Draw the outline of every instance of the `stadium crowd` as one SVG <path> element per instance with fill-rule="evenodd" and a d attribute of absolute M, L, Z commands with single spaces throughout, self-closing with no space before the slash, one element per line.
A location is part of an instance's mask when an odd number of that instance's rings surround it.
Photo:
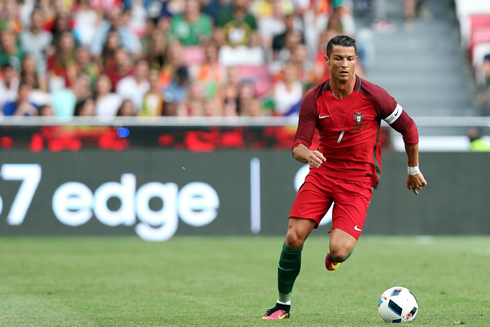
<path fill-rule="evenodd" d="M 0 114 L 21 116 L 32 115 L 70 117 L 75 116 L 259 116 L 268 115 L 285 116 L 297 114 L 303 94 L 310 88 L 328 78 L 329 72 L 323 61 L 326 44 L 330 38 L 340 33 L 355 35 L 354 19 L 348 7 L 337 8 L 339 23 L 326 28 L 333 10 L 330 0 L 166 0 L 2 0 L 0 10 Z"/>

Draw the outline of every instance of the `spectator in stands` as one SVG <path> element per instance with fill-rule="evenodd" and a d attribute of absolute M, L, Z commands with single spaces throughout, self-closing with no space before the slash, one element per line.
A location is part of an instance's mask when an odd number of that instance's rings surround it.
<path fill-rule="evenodd" d="M 202 82 L 205 88 L 205 97 L 208 98 L 215 97 L 222 82 L 223 82 L 223 78 L 224 68 L 220 63 L 218 59 L 218 52 L 219 46 L 217 42 L 213 40 L 209 40 L 203 43 L 205 57 L 204 62 L 196 67 L 192 67 L 191 72 L 194 79 L 200 82 Z"/>
<path fill-rule="evenodd" d="M 121 8 L 123 2 L 120 0 L 91 0 L 92 6 L 93 4 L 94 9 L 99 10 L 106 12 L 110 12 L 112 10 Z"/>
<path fill-rule="evenodd" d="M 143 116 L 161 116 L 166 115 L 165 108 L 165 104 L 164 100 L 163 95 L 158 85 L 159 79 L 159 72 L 156 70 L 152 70 L 150 73 L 149 80 L 150 88 L 148 92 L 144 95 L 143 100 L 143 104 L 141 114 Z"/>
<path fill-rule="evenodd" d="M 216 24 L 218 31 L 218 39 L 223 42 L 231 46 L 245 45 L 252 46 L 258 44 L 257 29 L 257 22 L 255 16 L 249 12 L 248 7 L 249 9 L 250 0 L 234 0 L 232 9 L 224 9 L 219 12 Z"/>
<path fill-rule="evenodd" d="M 21 47 L 17 45 L 15 34 L 12 32 L 7 30 L 3 30 L 5 31 L 0 32 L 0 43 L 1 47 L 0 54 L 0 66 L 7 64 L 12 65 L 19 73 L 21 69 L 21 61 L 25 55 L 25 51 Z"/>
<path fill-rule="evenodd" d="M 185 110 L 182 113 L 186 112 L 185 108 L 179 105 L 184 103 L 186 101 L 189 88 L 189 76 L 188 69 L 184 66 L 180 66 L 177 70 L 174 78 L 170 84 L 165 88 L 164 93 L 164 98 L 169 107 L 169 112 L 174 116 L 178 109 Z M 187 115 L 186 113 L 182 115 Z"/>
<path fill-rule="evenodd" d="M 258 29 L 260 33 L 264 47 L 267 49 L 271 49 L 274 36 L 280 35 L 282 33 L 286 30 L 285 15 L 291 15 L 293 11 L 293 5 L 291 0 L 259 0 L 254 2 L 253 7 L 255 10 L 253 11 L 258 20 Z"/>
<path fill-rule="evenodd" d="M 291 59 L 290 57 L 293 50 L 297 45 L 302 44 L 302 36 L 299 32 L 293 31 L 291 31 L 286 34 L 285 39 L 284 47 L 279 50 L 276 54 L 277 56 L 274 58 L 282 62 L 285 62 Z"/>
<path fill-rule="evenodd" d="M 46 104 L 44 105 L 42 105 L 39 109 L 39 116 L 48 117 L 52 117 L 54 116 L 54 112 L 52 107 L 50 105 Z"/>
<path fill-rule="evenodd" d="M 3 107 L 3 112 L 4 116 L 34 116 L 38 115 L 38 105 L 30 101 L 30 97 L 32 88 L 28 83 L 21 82 L 18 89 L 17 97 L 15 101 L 7 102 Z"/>
<path fill-rule="evenodd" d="M 227 69 L 227 73 L 226 78 L 224 82 L 220 91 L 220 94 L 222 98 L 223 105 L 223 112 L 229 117 L 233 111 L 236 116 L 238 105 L 238 98 L 240 87 L 240 83 L 239 68 L 236 66 L 232 66 Z"/>
<path fill-rule="evenodd" d="M 51 31 L 53 38 L 53 44 L 57 44 L 62 36 L 65 32 L 70 32 L 71 34 L 71 30 L 73 23 L 72 23 L 70 14 L 68 12 L 62 11 L 63 12 L 58 12 L 55 17 Z"/>
<path fill-rule="evenodd" d="M 56 46 L 56 51 L 47 58 L 47 64 L 49 80 L 49 87 L 51 91 L 59 90 L 65 87 L 65 86 L 70 87 L 76 76 L 75 49 L 75 41 L 71 32 L 65 31 L 61 35 Z"/>
<path fill-rule="evenodd" d="M 30 27 L 22 32 L 19 37 L 21 47 L 35 58 L 36 62 L 37 71 L 43 75 L 46 74 L 46 61 L 44 54 L 50 45 L 53 38 L 51 34 L 43 29 L 44 21 L 44 13 L 39 9 L 34 9 L 31 15 L 31 20 Z"/>
<path fill-rule="evenodd" d="M 132 100 L 128 99 L 125 99 L 122 103 L 117 111 L 116 117 L 117 116 L 134 116 L 136 115 L 136 111 Z"/>
<path fill-rule="evenodd" d="M 119 35 L 116 30 L 112 30 L 107 34 L 107 38 L 102 51 L 101 56 L 100 66 L 104 69 L 102 70 L 113 69 L 115 64 L 115 55 L 118 50 L 121 49 L 121 44 Z"/>
<path fill-rule="evenodd" d="M 245 110 L 244 108 L 247 102 L 248 102 L 253 99 L 257 98 L 257 96 L 255 86 L 253 82 L 248 80 L 246 80 L 240 83 L 240 84 L 237 103 L 237 113 L 240 115 L 244 115 Z"/>
<path fill-rule="evenodd" d="M 277 115 L 284 116 L 296 115 L 299 112 L 294 112 L 292 107 L 301 102 L 303 94 L 303 87 L 301 82 L 298 77 L 297 69 L 295 65 L 291 63 L 287 63 L 284 69 L 283 74 L 283 81 L 278 82 L 274 85 L 273 96 L 274 96 L 275 112 Z"/>
<path fill-rule="evenodd" d="M 102 21 L 102 12 L 100 11 L 98 12 L 93 8 L 90 0 L 75 0 L 73 7 L 73 24 L 74 26 L 73 31 L 77 38 L 81 46 L 86 47 L 90 47 L 97 29 L 100 25 Z"/>
<path fill-rule="evenodd" d="M 479 81 L 481 90 L 479 92 L 478 104 L 481 114 L 485 115 L 490 116 L 490 53 L 484 56 L 482 64 L 477 69 L 482 70 L 477 72 L 477 77 L 481 80 Z"/>
<path fill-rule="evenodd" d="M 52 3 L 55 2 L 56 4 L 56 1 L 46 0 L 39 0 L 36 5 L 36 7 L 40 8 L 42 11 L 45 17 L 45 21 L 44 28 L 46 30 L 51 30 L 53 27 L 54 22 L 57 12 L 59 12 L 58 8 Z"/>
<path fill-rule="evenodd" d="M 203 104 L 203 112 L 204 116 L 209 117 L 210 117 L 222 116 L 222 104 L 219 100 L 219 98 L 214 97 L 216 98 L 208 98 L 204 99 Z"/>
<path fill-rule="evenodd" d="M 390 33 L 394 31 L 394 27 L 392 23 L 388 20 L 387 15 L 387 0 L 373 0 L 373 14 L 374 18 L 372 23 L 371 28 L 377 32 Z"/>
<path fill-rule="evenodd" d="M 19 7 L 16 0 L 5 0 L 0 3 L 0 11 L 2 14 L 0 17 L 0 31 L 7 31 L 12 32 L 15 37 L 22 31 L 22 24 L 19 18 L 20 18 L 19 11 Z"/>
<path fill-rule="evenodd" d="M 483 139 L 482 138 L 481 134 L 478 128 L 472 128 L 468 131 L 468 135 L 470 142 L 470 148 L 472 152 L 490 152 L 490 142 L 487 141 Z"/>
<path fill-rule="evenodd" d="M 484 56 L 483 61 L 481 68 L 483 73 L 485 87 L 486 87 L 490 86 L 490 53 Z"/>
<path fill-rule="evenodd" d="M 148 22 L 147 20 L 148 14 L 147 16 L 147 11 L 145 7 L 145 1 L 147 6 L 149 6 L 150 0 L 125 0 L 125 7 L 130 10 L 127 10 L 127 14 L 129 19 L 128 25 L 131 31 L 140 38 L 145 34 L 145 30 Z"/>
<path fill-rule="evenodd" d="M 149 47 L 147 56 L 151 69 L 156 69 L 160 70 L 163 66 L 165 62 L 166 53 L 167 47 L 167 37 L 165 33 L 159 29 L 155 29 L 151 35 L 151 40 L 149 44 Z"/>
<path fill-rule="evenodd" d="M 105 69 L 104 73 L 110 78 L 113 87 L 112 91 L 116 91 L 119 81 L 122 79 L 133 74 L 133 65 L 130 56 L 126 50 L 121 48 L 116 51 L 115 56 L 114 66 Z"/>
<path fill-rule="evenodd" d="M 87 117 L 95 116 L 96 115 L 95 106 L 95 102 L 93 98 L 89 97 L 82 100 L 76 104 L 74 111 L 74 116 L 76 117 L 80 116 Z"/>
<path fill-rule="evenodd" d="M 91 49 L 92 55 L 100 55 L 102 52 L 104 44 L 110 31 L 117 31 L 120 38 L 121 46 L 133 55 L 139 55 L 142 50 L 142 46 L 137 36 L 131 31 L 129 27 L 123 24 L 123 16 L 120 8 L 117 7 L 113 8 L 107 13 L 108 19 L 103 21 L 95 33 Z"/>
<path fill-rule="evenodd" d="M 159 86 L 162 90 L 168 87 L 175 75 L 177 70 L 182 66 L 187 71 L 184 61 L 184 51 L 182 46 L 178 40 L 173 40 L 168 44 L 167 48 L 164 64 L 160 72 Z"/>
<path fill-rule="evenodd" d="M 303 44 L 299 44 L 293 47 L 292 51 L 290 55 L 290 63 L 295 65 L 297 69 L 299 78 L 303 83 L 305 85 L 313 84 L 316 80 L 315 72 L 315 68 L 313 65 L 312 61 L 309 60 L 306 45 Z"/>
<path fill-rule="evenodd" d="M 152 38 L 153 34 L 157 29 L 156 30 L 156 25 L 153 19 L 151 18 L 146 18 L 146 23 L 141 33 L 142 33 L 140 37 L 140 41 L 142 45 L 142 53 L 147 56 L 148 56 L 153 41 Z"/>
<path fill-rule="evenodd" d="M 211 0 L 205 5 L 204 10 L 204 12 L 212 18 L 215 23 L 217 19 L 220 12 L 227 10 L 231 10 L 232 8 L 232 0 Z"/>
<path fill-rule="evenodd" d="M 300 37 L 300 43 L 303 44 L 305 43 L 303 34 L 298 26 L 300 23 L 297 22 L 295 16 L 291 15 L 285 16 L 284 26 L 285 28 L 283 32 L 273 37 L 272 47 L 273 53 L 273 58 L 276 59 L 279 53 L 286 45 L 286 36 L 291 32 L 295 32 L 299 33 Z"/>
<path fill-rule="evenodd" d="M 430 12 L 426 9 L 425 4 L 425 0 L 404 0 L 405 16 L 405 28 L 408 30 L 413 30 L 415 18 L 417 14 L 424 19 L 430 19 L 432 16 Z"/>
<path fill-rule="evenodd" d="M 137 112 L 141 112 L 142 107 L 143 103 L 143 99 L 144 95 L 148 92 L 150 88 L 149 77 L 149 68 L 148 61 L 141 59 L 136 62 L 133 74 L 125 77 L 120 80 L 116 88 L 116 92 L 122 97 L 131 100 Z"/>
<path fill-rule="evenodd" d="M 90 96 L 91 92 L 90 83 L 90 79 L 88 75 L 79 72 L 73 84 L 70 88 L 65 88 L 53 93 L 51 97 L 51 103 L 55 112 L 56 116 L 61 117 L 70 117 L 74 115 L 75 108 L 77 103 Z"/>
<path fill-rule="evenodd" d="M 185 113 L 189 116 L 204 116 L 204 108 L 203 104 L 205 91 L 204 90 L 204 85 L 199 82 L 195 81 L 190 84 L 186 102 L 186 106 L 187 112 Z"/>
<path fill-rule="evenodd" d="M 231 100 L 233 99 L 226 99 L 223 104 L 222 115 L 222 116 L 227 117 L 234 117 L 238 116 L 237 103 L 238 102 Z"/>
<path fill-rule="evenodd" d="M 243 103 L 241 111 L 241 116 L 250 117 L 258 117 L 263 116 L 261 106 L 260 100 L 253 98 L 254 99 L 249 99 Z"/>
<path fill-rule="evenodd" d="M 116 116 L 117 112 L 123 101 L 121 97 L 117 94 L 110 91 L 113 89 L 111 79 L 106 74 L 102 74 L 98 77 L 95 89 L 95 107 L 96 115 L 100 117 L 112 117 Z"/>
<path fill-rule="evenodd" d="M 185 0 L 170 0 L 162 2 L 162 5 L 160 17 L 162 18 L 161 21 L 165 21 L 166 19 L 183 13 L 185 8 Z"/>
<path fill-rule="evenodd" d="M 1 69 L 0 90 L 0 108 L 4 109 L 3 108 L 4 104 L 15 100 L 17 95 L 20 80 L 18 76 L 17 72 L 13 66 L 8 63 L 2 65 Z"/>
<path fill-rule="evenodd" d="M 170 35 L 177 37 L 183 46 L 198 46 L 204 40 L 211 36 L 213 27 L 211 18 L 207 15 L 200 12 L 200 4 L 198 0 L 186 0 L 186 5 L 183 14 L 175 16 L 172 18 L 170 26 Z"/>
<path fill-rule="evenodd" d="M 100 73 L 100 69 L 96 62 L 91 59 L 90 53 L 88 48 L 84 47 L 81 47 L 76 50 L 75 61 L 77 74 L 85 74 L 89 77 L 90 81 L 90 87 L 93 88 L 95 84 L 97 78 Z"/>
<path fill-rule="evenodd" d="M 39 73 L 36 69 L 36 58 L 32 55 L 26 55 L 22 61 L 21 74 L 20 76 L 22 81 L 26 82 L 32 86 L 34 90 L 39 90 L 43 92 L 48 92 L 47 81 L 47 77 L 43 73 Z"/>

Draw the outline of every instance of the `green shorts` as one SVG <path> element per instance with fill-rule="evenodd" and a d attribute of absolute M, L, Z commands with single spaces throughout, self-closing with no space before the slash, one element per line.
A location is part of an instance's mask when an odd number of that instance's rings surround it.
<path fill-rule="evenodd" d="M 332 6 L 333 8 L 342 7 L 344 4 L 346 0 L 332 0 L 331 3 L 332 1 Z"/>

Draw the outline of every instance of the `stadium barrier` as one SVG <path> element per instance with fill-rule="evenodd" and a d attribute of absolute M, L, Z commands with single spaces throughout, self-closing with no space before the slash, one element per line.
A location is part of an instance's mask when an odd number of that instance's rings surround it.
<path fill-rule="evenodd" d="M 210 152 L 177 151 L 168 149 L 130 149 L 122 151 L 81 150 L 77 152 L 65 151 L 55 153 L 46 151 L 36 153 L 18 148 L 0 152 L 0 235 L 136 235 L 148 241 L 164 241 L 176 235 L 283 235 L 286 231 L 288 213 L 296 193 L 309 168 L 292 159 L 290 150 L 221 150 Z M 417 197 L 406 189 L 406 156 L 402 153 L 389 151 L 383 155 L 383 175 L 379 189 L 375 191 L 363 234 L 415 235 L 466 234 L 490 234 L 490 208 L 487 164 L 490 160 L 490 153 L 422 153 L 421 168 L 429 183 Z M 328 213 L 323 225 L 314 233 L 325 234 L 330 228 Z"/>

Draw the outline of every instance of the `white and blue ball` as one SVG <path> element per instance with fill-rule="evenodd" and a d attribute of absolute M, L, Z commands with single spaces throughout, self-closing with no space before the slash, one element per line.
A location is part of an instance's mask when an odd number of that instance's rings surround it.
<path fill-rule="evenodd" d="M 384 321 L 392 323 L 410 322 L 414 320 L 418 312 L 418 305 L 417 300 L 413 293 L 408 289 L 400 286 L 396 286 L 388 289 L 382 294 L 378 302 L 378 310 L 381 317 Z"/>

